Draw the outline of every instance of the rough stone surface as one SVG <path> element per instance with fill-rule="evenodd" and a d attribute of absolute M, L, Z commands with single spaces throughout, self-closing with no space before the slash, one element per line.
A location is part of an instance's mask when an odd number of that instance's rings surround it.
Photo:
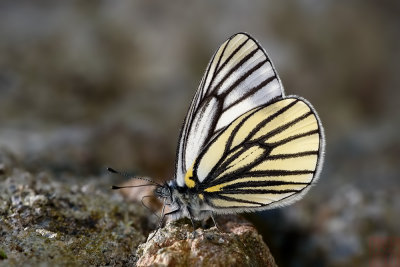
<path fill-rule="evenodd" d="M 223 218 L 226 221 L 219 226 L 223 228 L 221 232 L 215 227 L 205 229 L 199 228 L 194 232 L 188 219 L 183 219 L 176 221 L 170 222 L 162 229 L 150 235 L 146 243 L 139 246 L 137 266 L 245 266 L 276 266 L 275 262 L 267 247 L 260 236 L 252 225 L 243 220 L 233 216 Z"/>
<path fill-rule="evenodd" d="M 262 239 L 253 226 L 243 219 L 233 216 L 219 218 L 219 224 L 223 231 L 219 232 L 212 224 L 204 225 L 205 229 L 197 228 L 193 236 L 191 222 L 186 219 L 170 222 L 164 227 L 158 230 L 145 241 L 151 230 L 156 229 L 157 217 L 138 202 L 129 202 L 119 194 L 110 190 L 111 181 L 106 177 L 61 177 L 48 173 L 33 174 L 20 167 L 10 154 L 0 151 L 0 247 L 0 266 L 70 266 L 83 265 L 102 266 L 106 265 L 121 266 L 197 266 L 275 266 L 274 260 Z M 130 196 L 131 201 L 141 196 L 139 192 Z M 152 190 L 146 189 L 141 192 L 149 195 Z M 160 206 L 150 202 L 150 207 L 155 208 Z"/>
<path fill-rule="evenodd" d="M 43 173 L 35 175 L 20 169 L 7 167 L 7 171 L 0 175 L 0 266 L 23 266 L 84 265 L 134 265 L 136 261 L 135 251 L 140 243 L 144 242 L 148 232 L 147 227 L 155 227 L 147 218 L 148 213 L 140 204 L 132 203 L 126 203 L 119 195 L 99 191 L 93 178 L 81 185 L 75 180 L 72 185 L 71 181 L 58 182 L 50 175 Z"/>

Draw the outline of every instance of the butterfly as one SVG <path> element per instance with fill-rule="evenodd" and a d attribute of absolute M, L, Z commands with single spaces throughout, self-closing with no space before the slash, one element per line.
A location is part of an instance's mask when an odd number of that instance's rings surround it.
<path fill-rule="evenodd" d="M 302 198 L 317 180 L 322 168 L 325 146 L 325 139 L 322 125 L 316 111 L 308 101 L 301 97 L 293 95 L 286 96 L 280 79 L 273 65 L 265 51 L 255 39 L 246 33 L 237 33 L 224 42 L 215 53 L 208 65 L 199 87 L 193 98 L 181 130 L 178 145 L 174 179 L 164 184 L 158 184 L 149 179 L 141 178 L 156 186 L 154 194 L 164 202 L 160 223 L 160 227 L 165 216 L 184 217 L 190 218 L 194 228 L 194 221 L 211 217 L 215 223 L 214 215 L 259 211 L 288 205 Z M 172 210 L 165 213 L 166 204 Z M 123 188 L 114 186 L 114 189 Z"/>

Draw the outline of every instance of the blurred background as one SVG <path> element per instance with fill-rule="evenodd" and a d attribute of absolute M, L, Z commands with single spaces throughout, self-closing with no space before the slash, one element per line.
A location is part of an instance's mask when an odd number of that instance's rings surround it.
<path fill-rule="evenodd" d="M 172 179 L 176 147 L 181 124 L 208 62 L 219 45 L 236 32 L 245 31 L 253 35 L 268 52 L 282 80 L 287 94 L 300 95 L 311 101 L 318 112 L 325 128 L 327 141 L 325 165 L 319 182 L 304 199 L 292 206 L 251 216 L 261 232 L 280 266 L 384 266 L 400 266 L 400 138 L 400 87 L 400 2 L 363 0 L 347 2 L 307 0 L 297 1 L 217 1 L 208 2 L 120 1 L 1 1 L 0 6 L 0 150 L 11 152 L 22 166 L 34 172 L 49 171 L 57 177 L 102 175 L 109 166 L 162 180 Z"/>

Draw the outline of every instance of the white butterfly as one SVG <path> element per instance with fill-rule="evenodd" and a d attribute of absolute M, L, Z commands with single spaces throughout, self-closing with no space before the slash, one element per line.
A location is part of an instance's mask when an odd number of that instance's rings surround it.
<path fill-rule="evenodd" d="M 192 102 L 182 128 L 179 141 L 174 179 L 163 185 L 157 185 L 155 195 L 162 199 L 165 205 L 169 205 L 172 211 L 161 216 L 172 215 L 179 217 L 185 216 L 195 220 L 200 220 L 216 214 L 222 214 L 259 211 L 289 204 L 301 198 L 317 180 L 322 167 L 325 140 L 322 125 L 316 112 L 309 102 L 299 96 L 285 96 L 281 82 L 267 54 L 254 38 L 245 33 L 238 33 L 229 38 L 217 51 L 212 58 Z"/>

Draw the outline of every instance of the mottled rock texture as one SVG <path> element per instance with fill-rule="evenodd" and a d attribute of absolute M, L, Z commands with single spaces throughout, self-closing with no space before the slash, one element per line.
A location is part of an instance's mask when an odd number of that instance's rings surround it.
<path fill-rule="evenodd" d="M 87 182 L 80 184 L 75 177 L 62 182 L 56 180 L 53 176 L 43 173 L 35 175 L 17 168 L 8 167 L 0 176 L 0 266 L 19 266 L 90 265 L 133 265 L 136 261 L 135 252 L 139 244 L 145 241 L 145 237 L 148 232 L 147 227 L 154 227 L 147 219 L 148 212 L 139 204 L 133 203 L 127 203 L 118 195 L 100 191 L 96 184 L 96 180 L 90 178 Z"/>
<path fill-rule="evenodd" d="M 226 266 L 276 266 L 275 262 L 267 247 L 260 236 L 252 225 L 242 220 L 238 220 L 236 217 L 230 216 L 223 219 L 231 219 L 231 221 L 226 221 L 220 226 L 223 226 L 223 232 L 221 232 L 215 227 L 204 229 L 198 228 L 194 233 L 190 222 L 186 219 L 170 222 L 161 230 L 156 232 L 154 236 L 150 236 L 147 242 L 139 246 L 137 266 Z"/>
<path fill-rule="evenodd" d="M 150 232 L 156 228 L 157 217 L 147 210 L 137 201 L 130 202 L 110 189 L 111 182 L 108 176 L 100 177 L 79 177 L 62 175 L 61 177 L 45 172 L 34 174 L 19 167 L 14 157 L 0 150 L 0 266 L 67 266 L 85 265 L 102 266 L 106 265 L 119 266 L 201 266 L 275 266 L 274 261 L 261 237 L 252 225 L 244 220 L 234 216 L 218 218 L 223 232 L 219 231 L 210 224 L 203 225 L 205 229 L 197 228 L 194 234 L 190 221 L 186 219 L 170 222 L 146 239 Z"/>

